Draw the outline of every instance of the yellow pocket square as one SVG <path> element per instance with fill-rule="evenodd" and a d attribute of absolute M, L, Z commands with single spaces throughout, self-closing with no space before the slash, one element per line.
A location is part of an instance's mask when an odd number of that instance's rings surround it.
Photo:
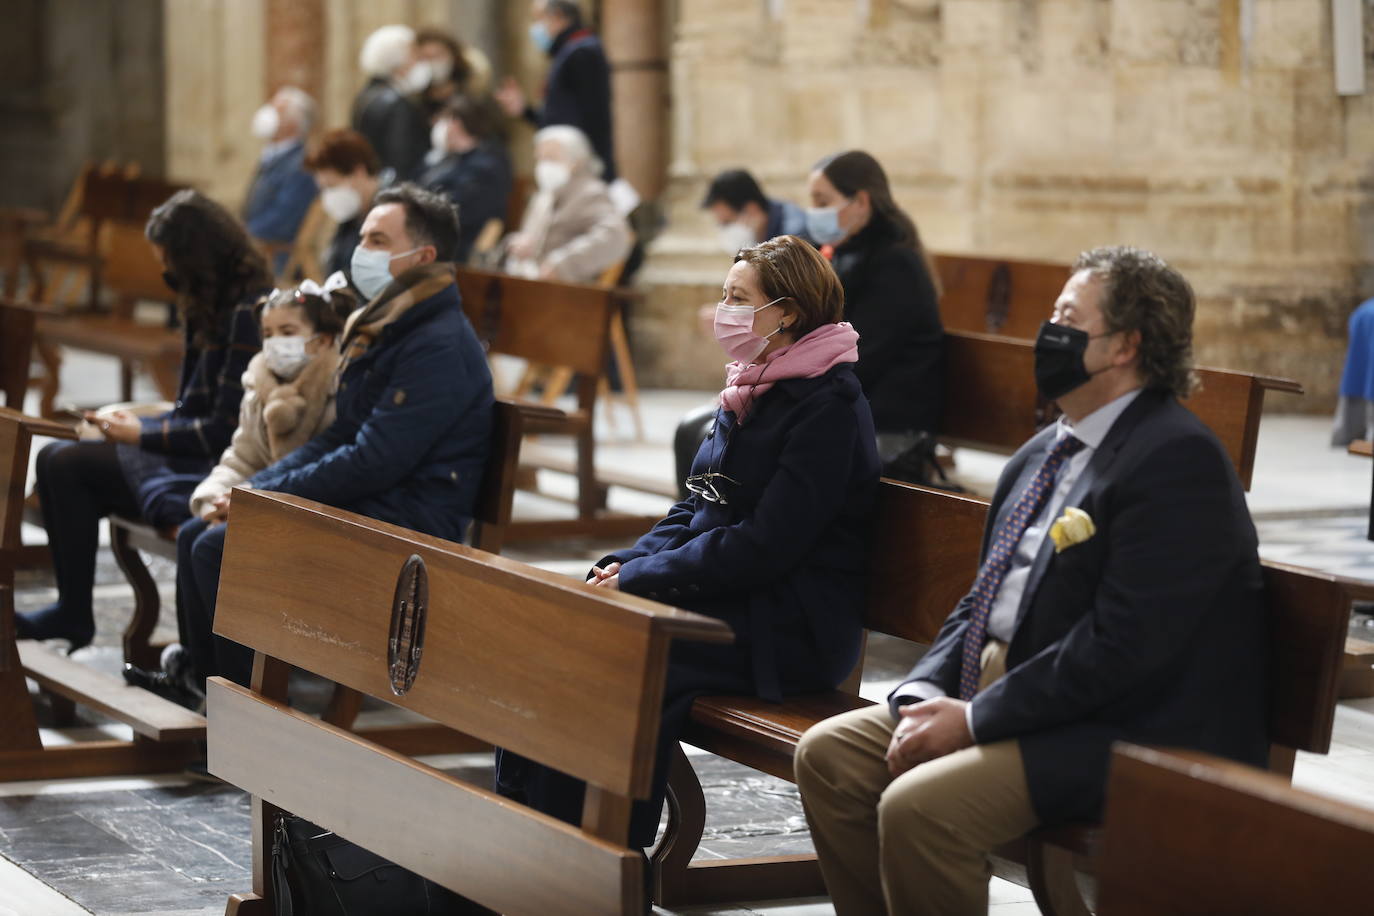
<path fill-rule="evenodd" d="M 1055 546 L 1056 554 L 1067 548 L 1090 539 L 1096 532 L 1095 526 L 1090 516 L 1080 508 L 1068 507 L 1059 518 L 1054 521 L 1050 529 L 1050 534 Z"/>

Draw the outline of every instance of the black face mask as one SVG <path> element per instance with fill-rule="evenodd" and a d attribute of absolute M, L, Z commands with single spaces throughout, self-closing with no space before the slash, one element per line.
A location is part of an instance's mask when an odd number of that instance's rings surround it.
<path fill-rule="evenodd" d="M 1047 320 L 1042 323 L 1035 342 L 1034 359 L 1034 370 L 1037 387 L 1042 395 L 1049 400 L 1055 400 L 1079 387 L 1091 379 L 1092 373 L 1088 372 L 1084 363 L 1084 354 L 1091 338 L 1085 331 L 1052 323 Z"/>
<path fill-rule="evenodd" d="M 171 271 L 163 271 L 162 278 L 166 286 L 174 292 L 180 292 L 181 283 L 178 275 Z"/>

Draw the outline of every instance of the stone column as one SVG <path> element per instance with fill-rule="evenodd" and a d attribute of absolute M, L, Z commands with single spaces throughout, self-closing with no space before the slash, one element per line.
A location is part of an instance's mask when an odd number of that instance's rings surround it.
<path fill-rule="evenodd" d="M 283 86 L 292 85 L 303 90 L 318 102 L 322 101 L 325 81 L 324 38 L 325 0 L 267 0 L 265 15 L 266 60 L 264 98 Z"/>
<path fill-rule="evenodd" d="M 615 151 L 619 173 L 635 187 L 644 200 L 654 200 L 665 186 L 668 154 L 668 75 L 665 39 L 664 3 L 659 0 L 603 0 L 601 7 L 601 34 L 611 66 Z"/>

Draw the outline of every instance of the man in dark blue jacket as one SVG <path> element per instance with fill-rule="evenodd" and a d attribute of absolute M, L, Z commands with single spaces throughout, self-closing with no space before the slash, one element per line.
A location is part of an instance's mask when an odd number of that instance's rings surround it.
<path fill-rule="evenodd" d="M 1262 766 L 1268 757 L 1266 627 L 1256 535 L 1235 470 L 1217 437 L 1178 401 L 1191 391 L 1193 293 L 1184 279 L 1157 257 L 1134 248 L 1104 248 L 1083 254 L 1036 343 L 1037 385 L 1065 416 L 1029 441 L 1007 464 L 992 500 L 979 575 L 924 657 L 883 705 L 834 717 L 805 733 L 796 753 L 796 774 L 828 889 L 839 914 L 906 913 L 987 914 L 987 852 L 1040 826 L 1100 817 L 1111 745 L 1115 740 L 1195 749 Z"/>
<path fill-rule="evenodd" d="M 344 333 L 335 422 L 319 436 L 251 478 L 251 487 L 298 495 L 446 539 L 461 541 L 469 523 L 490 443 L 493 392 L 485 354 L 463 312 L 451 264 L 458 242 L 458 222 L 451 202 L 406 183 L 379 193 L 362 227 L 362 239 L 353 256 L 353 283 L 371 300 L 349 318 Z M 191 550 L 196 595 L 185 596 L 189 607 L 198 601 L 205 635 L 211 631 L 226 526 L 206 528 Z M 245 684 L 251 670 L 252 651 L 215 636 L 217 672 Z"/>
<path fill-rule="evenodd" d="M 601 40 L 584 24 L 580 8 L 574 0 L 534 0 L 531 7 L 531 40 L 551 58 L 542 106 L 537 109 L 529 104 L 523 92 L 513 79 L 508 78 L 495 94 L 510 117 L 523 117 L 539 128 L 564 124 L 576 127 L 585 134 L 604 167 L 601 177 L 609 185 L 617 178 L 613 147 L 610 68 Z"/>

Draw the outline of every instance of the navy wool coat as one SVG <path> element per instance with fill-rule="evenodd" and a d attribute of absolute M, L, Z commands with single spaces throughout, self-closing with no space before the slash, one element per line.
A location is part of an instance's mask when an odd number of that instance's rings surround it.
<path fill-rule="evenodd" d="M 236 430 L 243 391 L 242 378 L 251 359 L 260 350 L 260 333 L 254 296 L 224 311 L 216 319 L 218 326 L 209 346 L 200 344 L 195 326 L 184 327 L 184 349 L 177 399 L 170 413 L 142 419 L 138 445 L 120 444 L 118 453 L 123 475 L 138 499 L 143 519 L 158 528 L 174 527 L 190 517 L 189 498 L 195 487 L 212 469 Z"/>
<path fill-rule="evenodd" d="M 829 688 L 841 682 L 857 662 L 860 651 L 869 535 L 879 476 L 872 417 L 851 364 L 841 364 L 819 378 L 782 380 L 758 399 L 741 426 L 732 413 L 721 409 L 693 464 L 692 474 L 719 472 L 734 481 L 715 484 L 728 503 L 713 503 L 693 493 L 633 546 L 601 561 L 621 561 L 620 589 L 724 620 L 734 628 L 738 643 L 729 647 L 694 647 L 708 669 L 700 672 L 706 688 L 715 670 L 735 669 L 731 677 L 752 677 L 754 693 L 776 701 L 785 693 Z"/>
<path fill-rule="evenodd" d="M 253 487 L 297 495 L 449 540 L 462 540 L 469 522 L 490 444 L 493 396 L 491 379 L 484 353 L 462 309 L 457 287 L 452 285 L 417 304 L 383 330 L 368 350 L 348 364 L 339 380 L 336 421 L 319 436 L 251 478 Z"/>

